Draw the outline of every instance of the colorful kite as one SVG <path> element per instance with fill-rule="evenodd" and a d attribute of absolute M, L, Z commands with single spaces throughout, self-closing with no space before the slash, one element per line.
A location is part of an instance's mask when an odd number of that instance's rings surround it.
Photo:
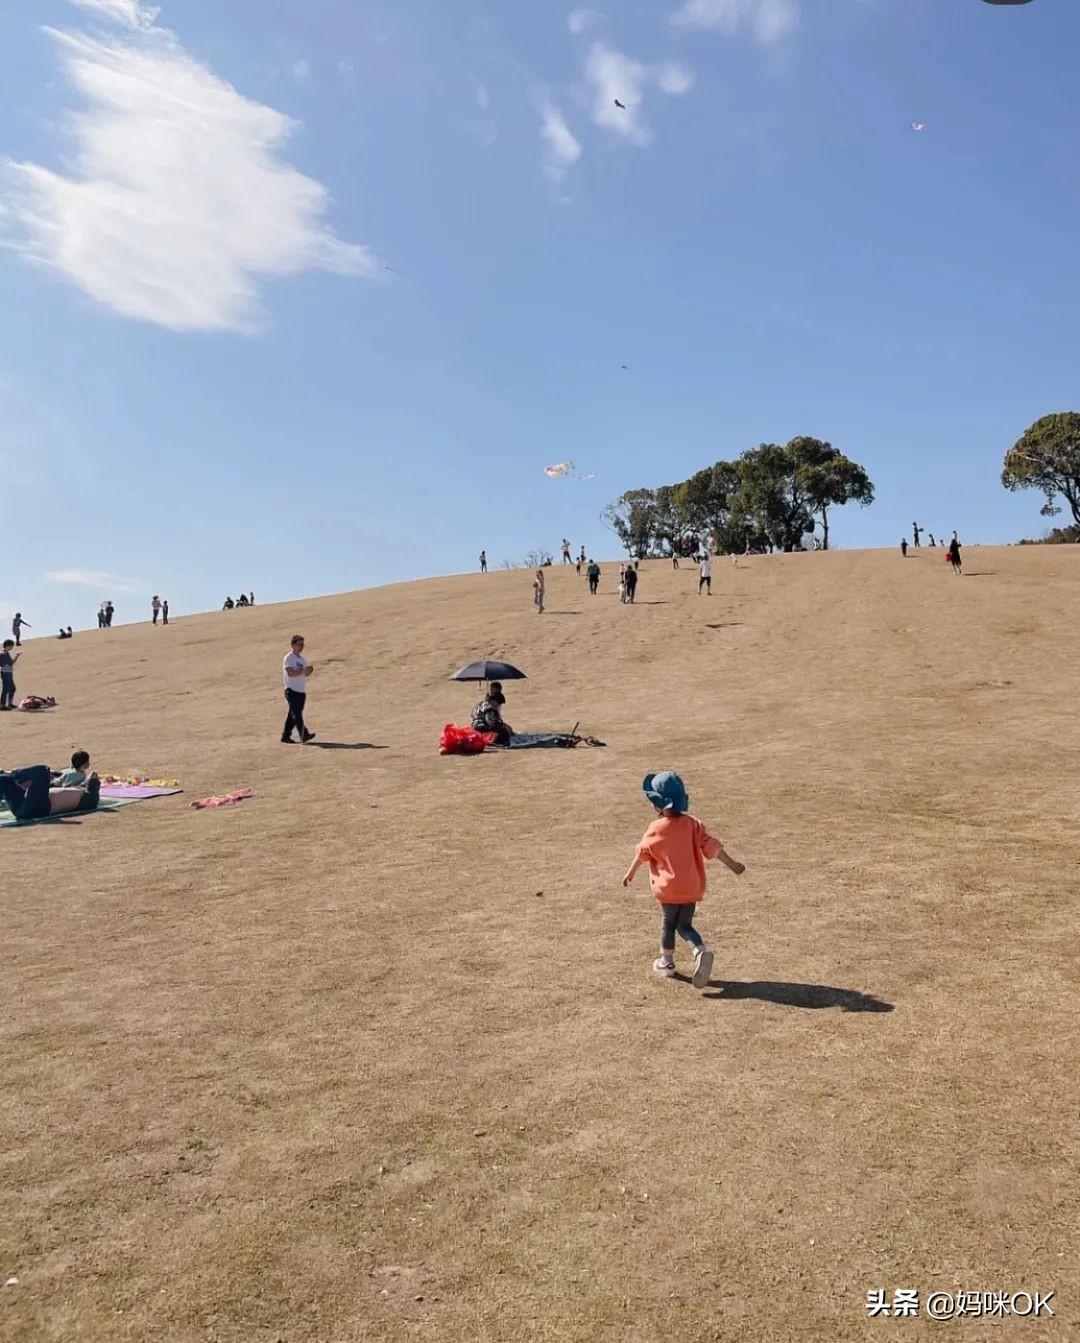
<path fill-rule="evenodd" d="M 920 122 L 911 122 L 911 130 L 915 132 L 922 132 L 925 128 L 925 124 Z"/>
<path fill-rule="evenodd" d="M 582 475 L 577 472 L 573 462 L 568 460 L 560 463 L 545 467 L 544 472 L 550 478 L 571 478 L 581 480 L 594 479 L 596 474 Z"/>

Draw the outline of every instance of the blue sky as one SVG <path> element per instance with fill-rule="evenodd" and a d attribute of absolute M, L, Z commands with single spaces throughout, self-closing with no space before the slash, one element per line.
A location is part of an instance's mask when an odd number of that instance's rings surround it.
<path fill-rule="evenodd" d="M 597 515 L 626 487 L 676 481 L 718 458 L 804 433 L 829 439 L 869 468 L 879 502 L 833 519 L 837 545 L 895 545 L 912 521 L 986 543 L 1040 534 L 1039 495 L 1007 496 L 998 483 L 1002 454 L 1038 415 L 1076 407 L 1080 118 L 1074 85 L 1080 9 L 1074 0 L 1040 0 L 1012 10 L 972 0 L 694 0 L 595 6 L 444 0 L 171 0 L 155 17 L 135 0 L 37 0 L 0 9 L 0 450 L 8 556 L 0 581 L 0 611 L 18 606 L 39 630 L 90 623 L 102 596 L 116 599 L 120 619 L 143 618 L 152 592 L 168 595 L 176 613 L 215 606 L 244 587 L 267 601 L 471 568 L 482 545 L 493 564 L 566 536 L 600 554 L 615 550 Z M 549 481 L 542 466 L 568 458 L 596 479 Z"/>

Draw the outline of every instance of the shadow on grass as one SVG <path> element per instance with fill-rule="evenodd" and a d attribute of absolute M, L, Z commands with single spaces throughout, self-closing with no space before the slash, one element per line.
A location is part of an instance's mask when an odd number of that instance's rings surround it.
<path fill-rule="evenodd" d="M 971 577 L 992 576 L 996 576 L 997 571 L 966 571 L 962 576 Z"/>
<path fill-rule="evenodd" d="M 577 610 L 555 610 L 545 609 L 544 614 L 558 616 L 578 616 L 582 614 L 582 612 Z"/>
<path fill-rule="evenodd" d="M 703 993 L 703 997 L 722 1000 L 751 999 L 806 1009 L 838 1008 L 846 1012 L 889 1012 L 894 1010 L 893 1005 L 871 995 L 852 989 L 800 983 L 765 981 L 744 982 L 712 980 L 709 987 L 720 991 Z"/>
<path fill-rule="evenodd" d="M 324 750 L 375 750 L 390 749 L 386 746 L 369 743 L 346 743 L 315 740 L 306 744 L 308 748 L 315 747 Z"/>
<path fill-rule="evenodd" d="M 722 630 L 727 628 L 742 627 L 742 622 L 726 622 L 707 624 L 706 628 L 717 630 Z"/>

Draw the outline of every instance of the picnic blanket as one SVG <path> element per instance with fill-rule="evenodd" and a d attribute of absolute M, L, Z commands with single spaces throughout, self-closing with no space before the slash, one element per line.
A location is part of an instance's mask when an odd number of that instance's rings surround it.
<path fill-rule="evenodd" d="M 113 811 L 141 800 L 136 798 L 116 798 L 101 802 L 94 810 L 77 811 L 23 820 L 13 817 L 6 807 L 0 806 L 0 828 L 23 827 L 46 823 L 60 823 L 81 820 L 104 811 Z"/>
<path fill-rule="evenodd" d="M 140 784 L 103 783 L 100 792 L 101 798 L 136 801 L 177 794 L 183 792 L 182 787 Z"/>
<path fill-rule="evenodd" d="M 573 748 L 579 745 L 601 746 L 605 744 L 592 737 L 582 737 L 574 734 L 560 733 L 533 733 L 529 734 L 512 734 L 504 749 L 561 748 Z"/>

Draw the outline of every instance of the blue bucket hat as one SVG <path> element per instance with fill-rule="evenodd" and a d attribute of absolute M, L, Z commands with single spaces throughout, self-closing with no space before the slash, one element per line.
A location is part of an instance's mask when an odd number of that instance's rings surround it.
<path fill-rule="evenodd" d="M 669 771 L 645 775 L 642 786 L 650 802 L 655 806 L 664 810 L 669 809 L 678 813 L 686 813 L 689 809 L 689 799 L 684 783 L 678 775 Z"/>

